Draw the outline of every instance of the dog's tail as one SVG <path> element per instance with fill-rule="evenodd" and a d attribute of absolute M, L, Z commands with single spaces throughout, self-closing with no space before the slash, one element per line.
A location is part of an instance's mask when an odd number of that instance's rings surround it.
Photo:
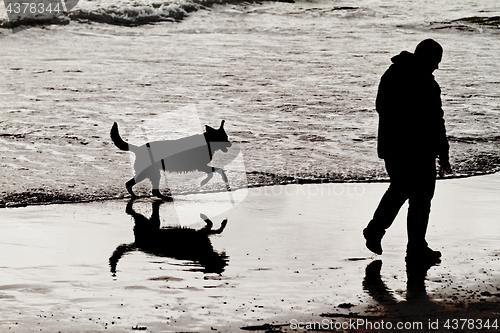
<path fill-rule="evenodd" d="M 110 134 L 112 140 L 116 146 L 117 147 L 121 150 L 127 151 L 132 150 L 133 152 L 134 148 L 139 148 L 136 146 L 128 143 L 123 140 L 120 135 L 118 130 L 118 126 L 116 122 L 115 121 L 111 129 Z"/>

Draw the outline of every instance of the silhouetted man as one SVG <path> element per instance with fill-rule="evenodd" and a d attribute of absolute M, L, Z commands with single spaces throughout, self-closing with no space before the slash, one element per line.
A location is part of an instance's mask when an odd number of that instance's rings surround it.
<path fill-rule="evenodd" d="M 441 105 L 440 88 L 432 74 L 442 59 L 442 47 L 433 39 L 426 39 L 418 44 L 413 54 L 405 51 L 391 59 L 393 63 L 381 78 L 376 101 L 376 109 L 379 114 L 378 149 L 378 156 L 383 159 L 390 178 L 390 185 L 374 214 L 373 218 L 363 232 L 367 248 L 378 254 L 382 254 L 381 241 L 386 229 L 390 227 L 403 203 L 409 199 L 409 207 L 407 219 L 408 240 L 406 262 L 438 263 L 441 253 L 430 249 L 425 239 L 432 199 L 434 194 L 436 177 L 436 157 L 440 160 L 440 175 L 451 172 L 448 153 L 449 149 Z"/>

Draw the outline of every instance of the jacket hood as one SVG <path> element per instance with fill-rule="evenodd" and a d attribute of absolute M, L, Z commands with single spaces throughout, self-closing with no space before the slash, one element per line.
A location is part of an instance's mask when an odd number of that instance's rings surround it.
<path fill-rule="evenodd" d="M 394 64 L 403 65 L 409 65 L 414 63 L 415 59 L 414 56 L 415 58 L 414 54 L 407 51 L 402 51 L 401 53 L 391 58 L 391 60 Z"/>
<path fill-rule="evenodd" d="M 413 73 L 418 76 L 429 76 L 433 78 L 432 72 L 429 72 L 423 68 L 421 64 L 418 63 L 414 54 L 407 51 L 402 51 L 401 53 L 391 58 L 394 67 L 400 70 L 409 71 Z"/>

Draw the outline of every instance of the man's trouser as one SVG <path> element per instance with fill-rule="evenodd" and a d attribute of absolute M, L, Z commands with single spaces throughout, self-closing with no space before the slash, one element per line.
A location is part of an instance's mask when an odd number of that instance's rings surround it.
<path fill-rule="evenodd" d="M 409 199 L 409 206 L 407 218 L 408 249 L 416 249 L 427 247 L 427 243 L 425 237 L 429 218 L 431 203 L 434 194 L 436 178 L 436 158 L 427 158 L 385 159 L 386 169 L 390 178 L 390 185 L 381 200 L 374 214 L 373 218 L 368 225 L 367 232 L 376 235 L 378 234 L 383 235 L 386 229 L 390 227 L 405 201 Z"/>

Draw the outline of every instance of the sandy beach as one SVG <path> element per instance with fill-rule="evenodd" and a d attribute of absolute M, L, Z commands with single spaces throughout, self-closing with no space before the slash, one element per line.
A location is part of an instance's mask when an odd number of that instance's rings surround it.
<path fill-rule="evenodd" d="M 2 260 L 0 294 L 1 332 L 53 331 L 78 332 L 102 331 L 129 332 L 139 328 L 149 332 L 236 332 L 245 327 L 257 331 L 294 331 L 292 323 L 321 322 L 326 319 L 339 323 L 353 320 L 423 322 L 460 318 L 498 319 L 500 253 L 497 246 L 499 240 L 498 205 L 500 174 L 472 178 L 438 181 L 428 237 L 429 244 L 443 253 L 442 264 L 432 267 L 411 284 L 405 268 L 405 206 L 384 239 L 382 256 L 375 256 L 365 248 L 361 232 L 388 184 L 322 184 L 273 186 L 249 189 L 244 200 L 237 206 L 216 216 L 209 215 L 221 201 L 221 196 L 201 194 L 181 196 L 175 204 L 166 202 L 160 205 L 159 212 L 162 227 L 179 225 L 174 205 L 188 206 L 193 213 L 191 228 L 200 229 L 204 223 L 195 217 L 201 209 L 213 220 L 216 229 L 226 217 L 229 223 L 221 234 L 210 236 L 212 251 L 225 261 L 215 273 L 206 262 L 158 255 L 135 249 L 122 256 L 112 272 L 110 257 L 120 245 L 134 243 L 134 219 L 125 212 L 128 201 L 124 199 L 100 202 L 0 209 Z M 151 217 L 153 200 L 141 199 L 132 203 L 133 210 L 147 218 Z M 372 272 L 381 261 L 382 266 L 377 279 Z"/>

